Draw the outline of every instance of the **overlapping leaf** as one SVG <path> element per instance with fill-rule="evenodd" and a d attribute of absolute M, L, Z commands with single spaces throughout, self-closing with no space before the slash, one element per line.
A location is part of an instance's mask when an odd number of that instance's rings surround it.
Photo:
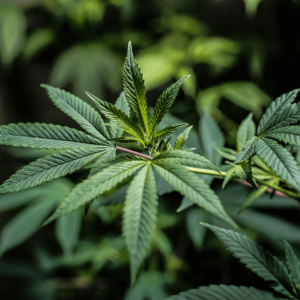
<path fill-rule="evenodd" d="M 202 207 L 211 213 L 222 219 L 231 225 L 237 228 L 237 226 L 226 213 L 219 199 L 206 183 L 205 183 L 198 177 L 194 174 L 183 167 L 178 165 L 161 163 L 156 161 L 153 164 L 158 173 L 178 191 L 183 195 L 187 197 L 196 204 L 201 207 Z"/>
<path fill-rule="evenodd" d="M 184 130 L 185 131 L 180 134 L 179 134 L 176 140 L 175 147 L 176 150 L 180 150 L 183 146 L 186 140 L 188 139 L 189 133 L 193 126 L 189 126 L 188 128 Z"/>
<path fill-rule="evenodd" d="M 41 86 L 47 90 L 49 96 L 56 106 L 69 116 L 75 120 L 81 127 L 94 136 L 104 140 L 110 137 L 108 133 L 104 123 L 100 115 L 89 105 L 77 97 L 65 91 L 58 88 L 55 88 L 49 85 L 42 84 Z"/>
<path fill-rule="evenodd" d="M 13 124 L 0 126 L 0 144 L 18 147 L 25 147 L 41 149 L 58 149 L 89 148 L 99 148 L 100 145 L 106 147 L 110 145 L 108 142 L 101 140 L 95 138 L 75 129 L 64 127 L 58 125 L 35 123 L 20 123 L 18 124 Z"/>
<path fill-rule="evenodd" d="M 170 135 L 176 131 L 177 130 L 188 125 L 187 123 L 179 123 L 181 124 L 176 124 L 168 126 L 156 133 L 155 135 L 156 139 L 158 137 L 162 137 Z"/>
<path fill-rule="evenodd" d="M 239 151 L 235 159 L 235 163 L 239 163 L 247 159 L 252 156 L 255 151 L 255 146 L 257 139 L 257 137 L 252 137 L 250 140 L 245 143 L 241 150 L 242 151 Z"/>
<path fill-rule="evenodd" d="M 213 231 L 224 244 L 233 254 L 237 258 L 260 277 L 269 282 L 272 288 L 288 298 L 293 298 L 293 289 L 290 281 L 288 272 L 282 263 L 276 258 L 245 236 L 243 236 L 233 231 L 220 228 L 207 224 L 203 224 Z"/>
<path fill-rule="evenodd" d="M 218 152 L 220 156 L 226 159 L 228 159 L 232 161 L 234 161 L 236 157 L 237 153 L 235 150 L 229 148 L 221 147 L 215 147 L 214 150 Z"/>
<path fill-rule="evenodd" d="M 157 196 L 153 171 L 149 162 L 135 177 L 130 184 L 127 194 L 124 209 L 123 232 L 128 251 L 129 251 L 131 268 L 131 278 L 133 284 L 135 282 L 137 271 L 149 248 L 156 224 L 157 212 Z"/>
<path fill-rule="evenodd" d="M 271 119 L 275 112 L 279 111 L 286 107 L 288 105 L 292 103 L 296 97 L 299 91 L 299 89 L 297 89 L 290 92 L 279 97 L 274 101 L 271 104 L 267 109 L 265 113 L 260 121 L 257 132 L 258 136 L 259 135 L 265 130 L 265 126 L 267 122 Z"/>
<path fill-rule="evenodd" d="M 300 191 L 300 171 L 299 167 L 297 163 L 293 157 L 285 148 L 280 145 L 275 141 L 268 138 L 259 138 L 256 144 L 255 150 L 257 154 L 278 176 L 284 180 L 289 184 L 293 185 L 296 189 Z"/>
<path fill-rule="evenodd" d="M 0 186 L 0 193 L 8 193 L 17 192 L 43 183 L 69 174 L 79 169 L 95 158 L 101 153 L 101 149 L 93 148 L 91 149 L 78 149 L 62 151 L 37 160 L 31 163 L 18 171 L 7 180 Z"/>
<path fill-rule="evenodd" d="M 146 95 L 144 83 L 143 76 L 136 61 L 135 60 L 133 55 L 131 43 L 129 41 L 127 55 L 125 61 L 123 71 L 123 86 L 126 97 L 129 103 L 142 126 L 145 132 L 149 135 L 149 128 Z"/>
<path fill-rule="evenodd" d="M 287 144 L 293 145 L 300 146 L 300 126 L 285 126 L 287 127 L 283 127 L 268 131 L 265 135 L 267 137 L 273 138 L 279 141 L 281 141 Z"/>
<path fill-rule="evenodd" d="M 284 240 L 286 256 L 287 264 L 294 284 L 297 289 L 300 290 L 300 263 L 293 250 L 289 243 L 285 240 Z"/>
<path fill-rule="evenodd" d="M 248 181 L 246 182 L 250 183 L 253 188 L 257 189 L 256 185 L 253 180 L 252 177 L 252 171 L 250 162 L 247 160 L 248 161 L 244 161 L 240 164 L 235 167 L 234 171 L 237 176 L 243 180 Z"/>
<path fill-rule="evenodd" d="M 245 143 L 255 136 L 256 127 L 254 122 L 253 121 L 253 115 L 251 112 L 245 120 L 243 120 L 243 121 L 239 127 L 237 134 L 237 145 L 239 150 L 241 150 Z"/>

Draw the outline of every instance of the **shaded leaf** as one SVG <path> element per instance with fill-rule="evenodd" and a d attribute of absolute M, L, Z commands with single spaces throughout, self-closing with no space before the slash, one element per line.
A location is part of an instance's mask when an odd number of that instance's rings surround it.
<path fill-rule="evenodd" d="M 254 122 L 253 121 L 253 115 L 251 112 L 246 119 L 242 121 L 242 122 L 237 132 L 237 143 L 239 151 L 243 147 L 245 143 L 255 136 L 256 127 Z"/>

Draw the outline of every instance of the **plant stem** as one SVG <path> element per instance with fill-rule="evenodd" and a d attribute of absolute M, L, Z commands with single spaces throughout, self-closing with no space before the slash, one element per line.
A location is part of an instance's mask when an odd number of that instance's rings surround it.
<path fill-rule="evenodd" d="M 138 152 L 134 151 L 124 148 L 117 146 L 116 147 L 117 151 L 118 150 L 132 154 L 143 157 L 147 159 L 152 160 L 152 158 L 151 157 L 144 154 L 142 154 Z"/>

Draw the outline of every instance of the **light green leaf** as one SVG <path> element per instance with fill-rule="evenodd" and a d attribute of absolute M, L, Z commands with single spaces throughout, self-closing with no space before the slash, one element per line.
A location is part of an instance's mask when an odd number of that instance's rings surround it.
<path fill-rule="evenodd" d="M 168 126 L 161 130 L 155 134 L 155 138 L 162 137 L 164 137 L 170 135 L 176 131 L 177 130 L 188 125 L 187 123 L 179 123 L 181 124 L 176 124 Z"/>
<path fill-rule="evenodd" d="M 276 128 L 278 129 L 271 130 L 264 134 L 264 136 L 276 139 L 279 141 L 281 141 L 287 144 L 293 145 L 300 146 L 300 126 L 285 126 L 287 127 Z"/>
<path fill-rule="evenodd" d="M 66 214 L 76 209 L 80 206 L 93 199 L 104 192 L 109 190 L 125 179 L 130 176 L 141 167 L 149 161 L 145 159 L 146 160 L 137 160 L 125 161 L 121 163 L 117 163 L 92 176 L 76 186 L 72 191 L 62 202 L 52 216 L 45 221 L 43 225 L 45 225 L 49 223 L 62 215 Z"/>
<path fill-rule="evenodd" d="M 128 42 L 128 48 L 127 55 L 125 61 L 123 71 L 123 88 L 127 99 L 134 112 L 142 126 L 145 132 L 149 135 L 149 127 L 147 106 L 146 95 L 143 77 L 138 65 L 134 58 L 132 50 L 131 42 Z"/>
<path fill-rule="evenodd" d="M 161 94 L 157 101 L 155 105 L 153 114 L 151 119 L 150 130 L 150 134 L 153 135 L 155 134 L 157 126 L 161 121 L 170 108 L 173 104 L 176 98 L 181 85 L 182 85 L 185 80 L 191 76 L 189 75 L 188 75 L 170 86 Z"/>
<path fill-rule="evenodd" d="M 182 164 L 191 166 L 195 166 L 210 169 L 212 169 L 218 172 L 219 172 L 218 168 L 207 159 L 205 157 L 195 153 L 182 150 L 177 150 L 173 151 L 167 151 L 161 154 L 160 154 L 153 158 L 152 162 L 167 163 L 171 163 Z"/>
<path fill-rule="evenodd" d="M 130 116 L 130 108 L 127 100 L 123 91 L 121 93 L 116 101 L 115 106 L 116 107 L 126 114 L 129 118 Z M 110 127 L 111 137 L 114 138 L 120 138 L 123 132 L 123 130 L 116 128 L 113 126 Z M 113 125 L 116 124 L 112 121 L 109 122 Z"/>
<path fill-rule="evenodd" d="M 251 112 L 246 119 L 242 121 L 242 122 L 238 129 L 237 136 L 237 145 L 239 150 L 241 150 L 245 143 L 255 136 L 256 127 L 254 122 L 253 121 L 253 115 Z"/>
<path fill-rule="evenodd" d="M 179 135 L 178 136 L 176 140 L 175 147 L 176 150 L 180 150 L 183 146 L 186 140 L 188 139 L 189 133 L 193 126 L 188 126 L 190 127 L 186 128 L 184 132 L 183 132 Z"/>
<path fill-rule="evenodd" d="M 95 138 L 75 129 L 64 127 L 58 125 L 35 123 L 19 123 L 17 124 L 4 125 L 0 126 L 0 144 L 18 147 L 25 147 L 41 149 L 60 149 L 58 150 L 77 148 L 101 148 L 102 145 L 106 148 L 111 145 L 108 142 L 101 140 Z"/>
<path fill-rule="evenodd" d="M 194 202 L 194 203 L 220 218 L 234 227 L 238 227 L 231 219 L 227 214 L 224 209 L 219 199 L 206 183 L 194 174 L 183 167 L 178 165 L 170 164 L 165 164 L 157 162 L 153 164 L 158 173 L 178 191 L 183 195 L 187 197 Z"/>
<path fill-rule="evenodd" d="M 236 175 L 243 180 L 245 180 L 249 183 L 250 183 L 253 188 L 256 189 L 257 189 L 256 185 L 253 180 L 252 178 L 252 174 L 251 165 L 249 161 L 245 161 L 243 162 L 237 166 L 236 166 L 234 170 Z"/>
<path fill-rule="evenodd" d="M 127 193 L 124 210 L 123 233 L 129 254 L 130 258 L 131 272 L 131 282 L 134 283 L 136 278 L 137 272 L 150 246 L 156 224 L 158 203 L 154 176 L 150 162 L 134 177 L 127 191 Z"/>
<path fill-rule="evenodd" d="M 257 134 L 260 135 L 265 129 L 266 125 L 277 111 L 281 111 L 282 110 L 288 105 L 292 103 L 296 97 L 300 89 L 296 89 L 286 94 L 284 94 L 276 99 L 276 100 L 272 102 L 261 119 L 257 130 Z"/>
<path fill-rule="evenodd" d="M 248 159 L 252 156 L 255 151 L 255 145 L 257 141 L 257 137 L 253 137 L 248 141 L 246 142 L 242 148 L 238 153 L 235 159 L 235 163 L 239 163 Z"/>
<path fill-rule="evenodd" d="M 222 157 L 226 159 L 228 159 L 232 161 L 234 161 L 236 157 L 237 153 L 235 150 L 229 148 L 221 147 L 214 147 L 214 151 L 215 149 L 219 154 Z"/>
<path fill-rule="evenodd" d="M 270 284 L 270 285 L 276 292 L 280 293 L 288 298 L 293 298 L 293 290 L 287 270 L 279 260 L 247 237 L 233 231 L 220 228 L 207 224 L 203 224 L 214 232 L 216 235 L 233 254 L 236 257 L 251 270 Z"/>
<path fill-rule="evenodd" d="M 87 92 L 86 92 L 88 96 L 92 99 L 97 106 L 101 113 L 102 113 L 109 119 L 115 123 L 119 126 L 119 129 L 121 129 L 133 136 L 143 145 L 143 140 L 140 138 L 143 137 L 143 133 L 139 127 L 121 110 L 116 107 L 110 103 L 107 102 L 99 99 L 91 94 Z"/>
<path fill-rule="evenodd" d="M 95 137 L 105 140 L 110 137 L 104 124 L 104 122 L 98 112 L 88 104 L 83 101 L 77 97 L 63 90 L 49 86 L 51 85 L 42 84 L 41 86 L 47 90 L 49 96 L 55 105 L 66 114 L 73 119 L 84 129 L 89 133 Z"/>
<path fill-rule="evenodd" d="M 215 285 L 211 285 L 208 287 L 202 286 L 197 289 L 193 289 L 186 292 L 183 292 L 176 296 L 172 296 L 166 299 L 169 300 L 226 300 L 239 300 L 243 299 L 252 300 L 282 300 L 285 298 L 279 298 L 274 296 L 270 293 L 256 289 L 257 288 L 250 287 L 250 288 L 242 286 L 241 287 L 233 286 L 220 285 L 220 286 Z"/>
<path fill-rule="evenodd" d="M 225 177 L 222 185 L 222 188 L 223 190 L 231 178 L 232 176 L 235 172 L 235 168 L 231 168 L 233 169 L 228 170 Z"/>
<path fill-rule="evenodd" d="M 287 264 L 294 284 L 299 291 L 300 288 L 300 263 L 292 248 L 289 243 L 285 240 L 284 240 L 286 256 Z"/>
<path fill-rule="evenodd" d="M 93 148 L 91 149 L 83 149 L 62 151 L 37 160 L 24 167 L 18 171 L 7 180 L 0 186 L 0 193 L 11 193 L 20 191 L 66 175 L 74 172 L 82 167 L 90 161 L 97 157 L 101 152 L 102 149 Z"/>
<path fill-rule="evenodd" d="M 277 142 L 267 138 L 259 138 L 256 144 L 255 150 L 257 154 L 280 178 L 284 180 L 289 184 L 293 185 L 296 189 L 300 191 L 300 170 L 298 165 L 293 156 L 283 147 L 277 143 Z"/>

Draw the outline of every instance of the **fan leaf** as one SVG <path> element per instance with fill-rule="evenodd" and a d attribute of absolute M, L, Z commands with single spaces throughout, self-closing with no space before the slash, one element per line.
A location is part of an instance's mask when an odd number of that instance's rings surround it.
<path fill-rule="evenodd" d="M 100 115 L 88 104 L 83 101 L 77 97 L 65 91 L 58 88 L 55 88 L 49 85 L 43 84 L 41 86 L 46 89 L 50 98 L 54 103 L 57 107 L 70 117 L 76 121 L 79 125 L 89 133 L 94 136 L 103 140 L 110 137 L 107 131 L 104 123 Z"/>
<path fill-rule="evenodd" d="M 123 229 L 123 233 L 129 254 L 130 258 L 131 272 L 131 280 L 134 284 L 136 277 L 137 271 L 149 248 L 156 225 L 158 200 L 156 191 L 155 182 L 153 171 L 149 162 L 134 178 L 130 184 L 126 198 L 124 210 Z"/>
<path fill-rule="evenodd" d="M 245 143 L 241 150 L 242 151 L 239 151 L 235 159 L 235 163 L 239 163 L 251 157 L 255 151 L 255 146 L 257 139 L 257 137 L 252 137 L 250 140 Z"/>
<path fill-rule="evenodd" d="M 251 112 L 246 119 L 242 121 L 242 122 L 238 129 L 237 136 L 237 144 L 239 151 L 243 147 L 245 143 L 255 136 L 256 127 L 254 122 L 253 121 L 253 115 Z"/>
<path fill-rule="evenodd" d="M 294 284 L 299 291 L 300 288 L 300 263 L 293 250 L 289 243 L 285 240 L 284 240 L 286 256 L 287 264 Z"/>
<path fill-rule="evenodd" d="M 235 150 L 229 148 L 221 147 L 214 147 L 214 149 L 218 152 L 220 156 L 226 159 L 228 159 L 232 161 L 234 161 L 236 157 L 237 153 Z"/>
<path fill-rule="evenodd" d="M 285 126 L 287 127 L 278 128 L 274 130 L 268 131 L 268 133 L 264 134 L 267 137 L 273 138 L 279 141 L 281 141 L 287 144 L 293 145 L 300 146 L 300 126 Z"/>
<path fill-rule="evenodd" d="M 184 130 L 181 134 L 179 134 L 176 140 L 175 147 L 176 150 L 180 150 L 183 146 L 186 140 L 188 139 L 189 133 L 193 126 L 190 126 Z"/>
<path fill-rule="evenodd" d="M 164 137 L 169 135 L 173 133 L 177 130 L 188 125 L 187 123 L 178 123 L 180 124 L 176 124 L 168 126 L 164 128 L 155 134 L 155 138 L 160 137 Z"/>

